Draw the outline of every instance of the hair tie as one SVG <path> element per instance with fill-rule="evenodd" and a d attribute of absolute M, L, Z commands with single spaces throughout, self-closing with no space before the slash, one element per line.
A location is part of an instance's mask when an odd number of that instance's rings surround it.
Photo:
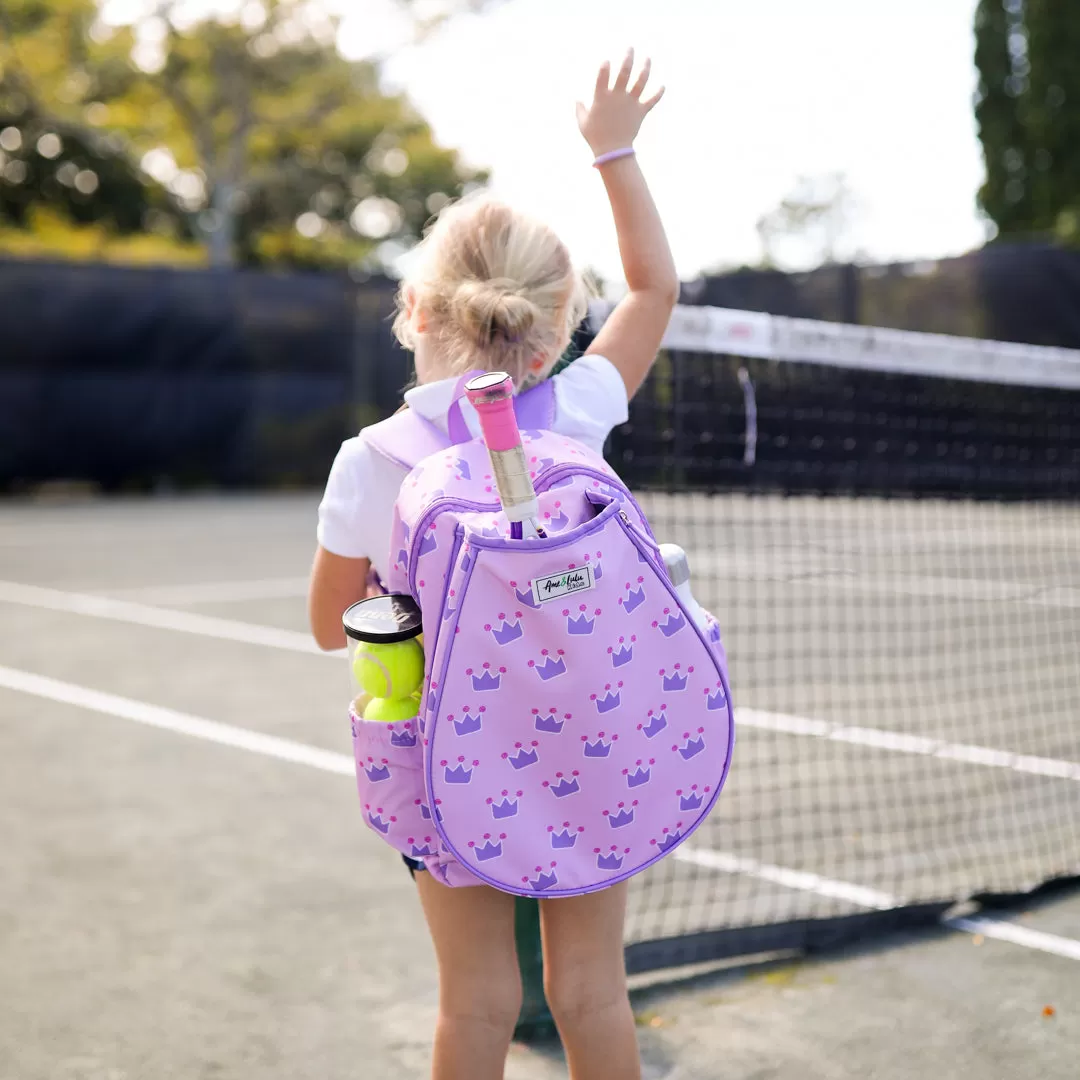
<path fill-rule="evenodd" d="M 596 157 L 593 163 L 593 168 L 598 168 L 602 165 L 621 158 L 634 155 L 636 152 L 633 146 L 629 146 L 607 152 Z"/>

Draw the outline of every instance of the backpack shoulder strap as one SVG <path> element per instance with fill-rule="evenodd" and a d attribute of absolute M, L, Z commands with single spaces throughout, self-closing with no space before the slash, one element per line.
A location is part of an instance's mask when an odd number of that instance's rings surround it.
<path fill-rule="evenodd" d="M 538 385 L 518 396 L 514 399 L 515 413 L 519 426 L 522 430 L 539 431 L 553 431 L 555 420 L 555 387 L 552 379 L 548 378 Z"/>
<path fill-rule="evenodd" d="M 366 442 L 383 457 L 409 471 L 429 456 L 472 439 L 461 415 L 460 402 L 465 380 L 460 383 L 449 417 L 450 435 L 445 434 L 434 424 L 411 409 L 407 409 L 365 429 L 363 435 Z M 553 383 L 549 379 L 513 399 L 519 427 L 525 430 L 551 430 L 555 417 L 555 396 Z"/>
<path fill-rule="evenodd" d="M 433 424 L 412 410 L 407 409 L 365 429 L 362 434 L 365 442 L 380 455 L 407 471 L 411 471 L 422 460 L 451 446 L 452 441 Z"/>

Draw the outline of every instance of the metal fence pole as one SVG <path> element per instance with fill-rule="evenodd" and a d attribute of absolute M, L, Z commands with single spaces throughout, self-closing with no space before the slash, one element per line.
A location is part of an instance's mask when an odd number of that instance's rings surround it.
<path fill-rule="evenodd" d="M 514 1036 L 519 1041 L 529 1041 L 549 1037 L 554 1031 L 554 1023 L 544 995 L 543 980 L 543 962 L 540 931 L 539 904 L 535 899 L 520 897 L 515 899 L 515 936 L 523 989 L 523 1004 Z"/>

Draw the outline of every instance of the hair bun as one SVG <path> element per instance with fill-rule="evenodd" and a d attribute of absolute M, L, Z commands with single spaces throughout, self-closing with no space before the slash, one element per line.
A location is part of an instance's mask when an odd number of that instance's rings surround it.
<path fill-rule="evenodd" d="M 496 281 L 466 281 L 459 285 L 450 301 L 450 316 L 478 345 L 487 345 L 500 338 L 509 343 L 521 341 L 534 326 L 540 313 L 536 305 L 516 291 L 514 286 Z"/>

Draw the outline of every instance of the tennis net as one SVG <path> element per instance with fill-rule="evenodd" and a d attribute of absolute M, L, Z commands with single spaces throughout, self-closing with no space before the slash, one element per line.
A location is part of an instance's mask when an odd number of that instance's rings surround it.
<path fill-rule="evenodd" d="M 729 782 L 708 822 L 675 854 L 634 883 L 628 932 L 628 966 L 638 970 L 769 950 L 813 947 L 939 918 L 960 902 L 1000 903 L 1080 872 L 1080 388 L 1080 352 L 810 322 L 716 309 L 680 308 L 655 369 L 612 442 L 609 458 L 641 495 L 659 536 L 683 544 L 690 556 L 696 595 L 722 619 L 737 709 L 737 744 Z"/>

